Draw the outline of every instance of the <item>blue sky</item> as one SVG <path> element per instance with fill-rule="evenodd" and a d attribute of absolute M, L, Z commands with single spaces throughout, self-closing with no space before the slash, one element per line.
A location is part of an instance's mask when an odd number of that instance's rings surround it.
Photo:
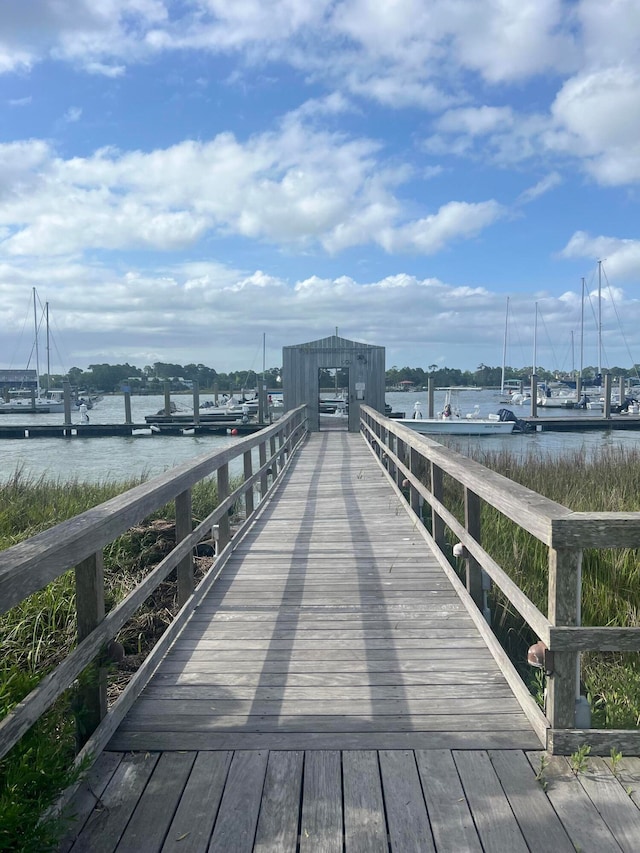
<path fill-rule="evenodd" d="M 537 361 L 548 370 L 578 368 L 582 277 L 587 281 L 583 364 L 597 365 L 597 260 L 604 259 L 601 293 L 602 365 L 628 367 L 640 358 L 640 4 L 635 0 L 275 0 L 5 0 L 0 6 L 0 367 L 26 367 L 33 336 L 29 323 L 32 287 L 50 307 L 54 372 L 101 363 L 201 362 L 220 370 L 261 368 L 263 335 L 267 336 L 267 367 L 280 365 L 282 347 L 334 334 L 387 347 L 387 367 L 437 365 L 470 369 L 502 361 L 507 296 L 509 300 L 507 363 L 518 368 L 532 363 L 535 307 L 538 303 Z"/>

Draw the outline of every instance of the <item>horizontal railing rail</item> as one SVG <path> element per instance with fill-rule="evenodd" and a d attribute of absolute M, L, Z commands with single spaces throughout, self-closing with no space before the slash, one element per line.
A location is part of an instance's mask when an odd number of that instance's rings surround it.
<path fill-rule="evenodd" d="M 284 415 L 279 421 L 230 447 L 183 464 L 108 501 L 0 553 L 0 613 L 7 611 L 70 569 L 75 569 L 78 643 L 68 656 L 42 680 L 0 723 L 0 758 L 7 754 L 23 735 L 92 662 L 99 661 L 106 647 L 150 595 L 173 570 L 177 570 L 178 604 L 181 608 L 133 680 L 108 713 L 106 705 L 106 669 L 99 664 L 99 676 L 83 689 L 83 707 L 92 711 L 83 715 L 83 731 L 89 746 L 97 747 L 98 727 L 103 746 L 146 681 L 160 655 L 204 593 L 215 580 L 229 553 L 231 536 L 228 511 L 244 498 L 245 526 L 255 517 L 268 493 L 277 485 L 293 454 L 307 434 L 306 406 Z M 105 614 L 102 549 L 146 517 L 175 500 L 176 546 L 111 612 Z M 194 528 L 191 506 L 191 490 L 196 484 L 215 473 L 217 477 L 218 501 L 216 508 Z M 192 553 L 198 544 L 217 528 L 217 552 L 212 567 L 195 589 Z M 237 488 L 229 492 L 229 463 L 242 457 L 244 478 Z M 258 449 L 259 467 L 253 471 L 252 452 Z M 260 492 L 260 502 L 256 507 L 254 497 L 256 486 Z"/>
<path fill-rule="evenodd" d="M 366 406 L 361 407 L 361 430 L 399 491 L 404 494 L 408 486 L 408 508 L 422 519 L 421 501 L 427 503 L 431 512 L 431 531 L 424 534 L 435 547 L 445 570 L 452 568 L 444 552 L 447 544 L 446 529 L 457 539 L 466 566 L 466 593 L 477 614 L 483 610 L 486 588 L 482 575 L 489 576 L 543 644 L 547 689 L 545 726 L 547 747 L 556 752 L 573 752 L 580 743 L 589 742 L 595 751 L 609 751 L 611 747 L 640 755 L 640 732 L 636 730 L 576 730 L 576 676 L 582 651 L 640 652 L 640 627 L 580 626 L 582 553 L 584 549 L 640 548 L 640 512 L 575 512 L 397 423 Z M 542 613 L 482 546 L 480 515 L 483 501 L 548 547 L 548 592 L 547 613 Z M 463 488 L 464 524 L 446 505 L 442 477 L 446 474 Z M 523 684 L 511 684 L 521 699 Z M 540 721 L 532 713 L 532 722 L 540 729 Z M 420 476 L 426 470 L 428 477 Z"/>

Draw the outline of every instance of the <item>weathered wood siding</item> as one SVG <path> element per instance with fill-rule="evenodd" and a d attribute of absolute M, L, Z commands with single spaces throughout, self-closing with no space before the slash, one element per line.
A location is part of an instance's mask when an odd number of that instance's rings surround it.
<path fill-rule="evenodd" d="M 309 429 L 316 432 L 319 428 L 318 405 L 319 392 L 318 379 L 318 369 L 343 368 L 349 369 L 349 432 L 358 432 L 360 428 L 360 403 L 366 404 L 380 413 L 384 413 L 385 399 L 385 347 L 370 345 L 345 339 L 335 335 L 315 341 L 283 348 L 283 392 L 285 409 L 289 410 L 304 404 L 309 405 Z M 358 399 L 356 387 L 360 383 L 365 384 L 364 399 Z"/>

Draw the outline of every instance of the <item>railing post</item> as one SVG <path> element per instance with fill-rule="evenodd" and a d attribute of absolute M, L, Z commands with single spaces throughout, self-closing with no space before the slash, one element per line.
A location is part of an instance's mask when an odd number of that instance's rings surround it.
<path fill-rule="evenodd" d="M 464 493 L 465 527 L 468 533 L 480 544 L 481 528 L 481 506 L 479 497 L 465 486 Z M 474 557 L 470 553 L 466 559 L 466 588 L 479 609 L 483 611 L 483 595 L 482 574 L 480 566 Z"/>
<path fill-rule="evenodd" d="M 175 504 L 175 522 L 176 544 L 192 533 L 192 499 L 191 490 L 187 490 L 176 497 Z M 194 587 L 193 557 L 191 552 L 177 565 L 177 578 L 178 604 L 181 608 L 191 595 Z"/>
<path fill-rule="evenodd" d="M 433 497 L 442 503 L 443 501 L 443 470 L 431 461 L 431 484 Z M 444 550 L 445 540 L 445 526 L 443 521 L 434 508 L 432 508 L 432 535 L 436 543 L 440 550 Z"/>
<path fill-rule="evenodd" d="M 606 372 L 604 378 L 604 395 L 603 416 L 606 420 L 611 418 L 611 402 L 612 380 L 612 373 Z M 620 402 L 620 406 L 623 401 L 621 397 Z"/>
<path fill-rule="evenodd" d="M 531 417 L 537 417 L 537 392 L 538 394 L 537 374 L 531 374 L 531 398 L 530 403 L 531 407 L 530 411 L 531 413 Z"/>
<path fill-rule="evenodd" d="M 75 567 L 75 579 L 77 626 L 77 638 L 79 643 L 89 635 L 105 617 L 104 586 L 104 563 L 102 550 L 87 558 Z M 107 670 L 99 661 L 89 669 L 87 678 L 80 678 L 75 700 L 76 720 L 76 742 L 79 749 L 84 745 L 107 712 Z"/>
<path fill-rule="evenodd" d="M 228 463 L 224 463 L 217 471 L 217 481 L 218 501 L 221 502 L 229 495 L 229 472 Z M 220 550 L 223 550 L 229 542 L 231 537 L 230 532 L 229 512 L 225 512 L 219 519 L 219 538 L 218 542 Z"/>
<path fill-rule="evenodd" d="M 412 484 L 410 487 L 410 504 L 413 511 L 422 519 L 421 508 L 421 495 Z M 410 448 L 410 460 L 409 465 L 411 473 L 417 478 L 419 468 L 421 461 L 421 456 L 414 448 Z"/>
<path fill-rule="evenodd" d="M 125 416 L 125 424 L 132 424 L 131 397 L 131 393 L 130 388 L 127 387 L 123 393 L 124 398 Z"/>
<path fill-rule="evenodd" d="M 406 465 L 406 457 L 405 444 L 403 440 L 397 436 L 395 438 L 395 450 L 397 458 L 404 464 Z M 400 468 L 396 466 L 395 477 L 397 485 L 401 488 L 404 477 L 404 474 Z"/>
<path fill-rule="evenodd" d="M 245 493 L 245 515 L 247 519 L 254 513 L 254 487 L 252 486 Z M 252 477 L 252 451 L 249 450 L 244 453 L 243 458 L 244 480 L 247 481 Z"/>
<path fill-rule="evenodd" d="M 266 464 L 267 457 L 266 446 L 266 441 L 262 441 L 259 446 L 259 465 L 262 470 Z M 260 479 L 261 502 L 267 493 L 268 485 L 267 475 L 265 470 L 263 470 Z"/>
<path fill-rule="evenodd" d="M 199 425 L 200 421 L 200 412 L 199 383 L 195 380 L 192 387 L 193 399 L 194 425 Z"/>
<path fill-rule="evenodd" d="M 558 549 L 549 548 L 548 617 L 552 625 L 573 627 L 578 624 L 579 606 L 577 595 L 579 571 L 582 555 L 581 550 L 564 548 Z M 553 674 L 548 678 L 547 699 L 547 716 L 553 729 L 570 729 L 575 727 L 577 652 L 553 652 Z"/>
<path fill-rule="evenodd" d="M 273 479 L 277 476 L 278 470 L 278 461 L 275 456 L 276 452 L 276 440 L 274 434 L 270 438 L 270 459 L 272 474 Z"/>
<path fill-rule="evenodd" d="M 71 392 L 69 380 L 63 380 L 63 394 L 64 416 L 64 422 L 65 426 L 69 426 L 72 424 L 71 409 Z"/>

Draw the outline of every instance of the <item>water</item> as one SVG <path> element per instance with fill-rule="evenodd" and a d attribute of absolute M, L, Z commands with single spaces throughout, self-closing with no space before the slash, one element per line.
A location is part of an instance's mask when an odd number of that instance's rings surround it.
<path fill-rule="evenodd" d="M 438 441 L 465 455 L 472 457 L 483 451 L 496 451 L 507 449 L 516 456 L 550 457 L 563 455 L 568 452 L 583 452 L 588 458 L 603 450 L 619 448 L 640 449 L 640 430 L 604 430 L 567 433 L 561 432 L 546 432 L 514 433 L 508 436 L 438 436 Z M 452 392 L 452 403 L 459 408 L 462 415 L 473 411 L 478 406 L 480 416 L 485 417 L 501 408 L 508 408 L 518 417 L 529 417 L 531 405 L 515 406 L 504 402 L 505 396 L 499 391 L 483 389 L 468 390 Z M 420 401 L 425 417 L 428 409 L 426 392 L 397 392 L 387 394 L 385 398 L 394 411 L 404 411 L 411 418 L 415 401 Z M 539 417 L 599 417 L 602 413 L 582 410 L 538 409 Z M 434 395 L 434 412 L 442 411 L 446 397 L 446 391 L 436 391 Z"/>
<path fill-rule="evenodd" d="M 146 479 L 199 456 L 229 447 L 244 438 L 206 434 L 197 435 L 162 436 L 152 435 L 122 437 L 5 439 L 0 439 L 0 482 L 10 478 L 19 468 L 25 475 L 65 481 L 75 479 L 85 482 L 120 482 L 141 477 Z M 124 423 L 125 419 L 123 396 L 104 397 L 89 413 L 90 423 Z M 164 408 L 164 395 L 131 398 L 132 422 L 143 425 L 145 416 Z M 62 413 L 29 415 L 1 415 L 0 424 L 60 424 L 65 420 Z M 176 396 L 172 398 L 179 410 L 192 411 L 192 398 L 188 396 Z M 74 410 L 72 418 L 73 423 L 80 423 L 80 414 Z M 201 403 L 208 399 L 209 395 L 201 395 Z"/>
<path fill-rule="evenodd" d="M 0 482 L 10 478 L 19 468 L 26 475 L 64 481 L 74 479 L 87 482 L 123 481 L 138 477 L 148 478 L 201 455 L 231 446 L 243 438 L 203 434 L 199 435 L 32 439 L 0 439 Z M 582 433 L 563 433 L 541 432 L 503 436 L 485 436 L 467 437 L 439 436 L 440 441 L 465 455 L 474 456 L 483 450 L 498 451 L 505 448 L 519 456 L 539 456 L 560 455 L 569 451 L 581 451 L 590 456 L 602 449 L 640 447 L 640 431 L 598 431 Z M 471 412 L 477 404 L 483 417 L 503 407 L 511 408 L 518 417 L 529 415 L 529 408 L 504 404 L 499 391 L 477 390 L 455 392 L 454 399 L 462 413 Z M 104 398 L 89 414 L 91 423 L 124 423 L 124 397 L 114 396 Z M 427 392 L 398 392 L 385 395 L 394 411 L 403 411 L 410 417 L 416 400 L 420 401 L 425 415 L 427 411 Z M 132 421 L 143 424 L 145 416 L 164 408 L 164 395 L 131 398 Z M 0 422 L 7 425 L 20 423 L 59 424 L 63 421 L 63 414 L 47 415 L 2 415 Z M 179 410 L 191 411 L 191 396 L 172 396 Z M 445 391 L 435 391 L 435 411 L 441 410 L 445 400 Z M 544 417 L 568 415 L 565 410 L 547 410 Z M 73 412 L 73 421 L 80 422 L 79 413 Z M 212 395 L 201 395 L 201 401 L 212 399 Z M 571 416 L 582 415 L 577 411 L 571 411 Z"/>

